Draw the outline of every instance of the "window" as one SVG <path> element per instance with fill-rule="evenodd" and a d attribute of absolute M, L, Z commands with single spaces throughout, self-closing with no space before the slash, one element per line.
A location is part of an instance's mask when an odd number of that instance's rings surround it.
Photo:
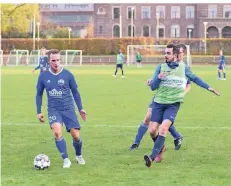
<path fill-rule="evenodd" d="M 128 36 L 132 37 L 131 36 L 131 25 L 129 25 L 128 28 Z M 133 38 L 135 35 L 135 29 L 133 24 Z"/>
<path fill-rule="evenodd" d="M 187 26 L 187 38 L 193 38 L 194 32 L 194 25 L 191 25 Z"/>
<path fill-rule="evenodd" d="M 113 19 L 116 19 L 120 17 L 120 7 L 113 7 Z"/>
<path fill-rule="evenodd" d="M 103 26 L 100 26 L 99 29 L 99 34 L 102 34 L 103 32 Z"/>
<path fill-rule="evenodd" d="M 142 19 L 151 19 L 151 11 L 150 6 L 142 6 Z"/>
<path fill-rule="evenodd" d="M 180 29 L 179 25 L 172 25 L 171 28 L 171 36 L 172 38 L 176 38 L 180 37 Z"/>
<path fill-rule="evenodd" d="M 162 24 L 160 24 L 159 27 L 159 38 L 164 38 L 165 36 L 165 26 Z"/>
<path fill-rule="evenodd" d="M 224 18 L 231 18 L 231 5 L 224 5 Z"/>
<path fill-rule="evenodd" d="M 211 18 L 216 18 L 217 16 L 217 5 L 208 5 L 208 17 Z"/>
<path fill-rule="evenodd" d="M 194 14 L 195 10 L 194 6 L 186 6 L 186 19 L 194 19 Z"/>
<path fill-rule="evenodd" d="M 176 18 L 180 18 L 180 6 L 172 6 L 171 9 L 171 17 L 172 19 Z"/>
<path fill-rule="evenodd" d="M 150 35 L 150 29 L 149 25 L 145 25 L 144 27 L 143 25 L 143 36 L 145 37 L 149 37 Z"/>
<path fill-rule="evenodd" d="M 158 13 L 160 18 L 165 18 L 165 6 L 157 6 L 156 9 L 156 13 Z"/>
<path fill-rule="evenodd" d="M 133 7 L 128 7 L 127 10 L 127 18 L 130 19 L 132 18 L 132 15 L 134 20 L 135 18 L 135 8 Z M 133 15 L 132 13 L 133 11 Z"/>
<path fill-rule="evenodd" d="M 114 25 L 113 30 L 113 37 L 120 37 L 120 27 L 118 25 Z"/>

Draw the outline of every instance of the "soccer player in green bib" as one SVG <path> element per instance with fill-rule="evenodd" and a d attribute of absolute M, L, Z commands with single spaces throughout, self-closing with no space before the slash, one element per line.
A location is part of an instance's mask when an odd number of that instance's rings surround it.
<path fill-rule="evenodd" d="M 212 88 L 198 77 L 192 73 L 188 67 L 184 63 L 180 63 L 176 60 L 179 54 L 179 48 L 172 44 L 166 46 L 165 55 L 166 63 L 157 66 L 156 70 L 151 81 L 150 86 L 151 90 L 156 90 L 155 96 L 153 100 L 151 117 L 149 125 L 149 131 L 151 136 L 154 140 L 154 146 L 151 155 L 144 155 L 144 159 L 146 167 L 151 167 L 152 163 L 160 152 L 164 145 L 166 136 L 169 128 L 174 121 L 181 104 L 184 98 L 187 78 L 192 81 L 199 86 L 208 90 L 219 96 L 220 95 L 217 91 Z M 155 135 L 158 133 L 158 136 Z"/>
<path fill-rule="evenodd" d="M 142 56 L 138 50 L 136 56 L 137 68 L 141 68 L 142 67 L 141 62 L 142 64 Z"/>

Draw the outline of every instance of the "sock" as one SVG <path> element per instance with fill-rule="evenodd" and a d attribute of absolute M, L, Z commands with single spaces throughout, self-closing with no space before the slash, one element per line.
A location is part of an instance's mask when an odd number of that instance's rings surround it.
<path fill-rule="evenodd" d="M 219 70 L 218 73 L 218 78 L 222 77 L 221 76 Z"/>
<path fill-rule="evenodd" d="M 74 141 L 73 139 L 73 146 L 75 150 L 77 156 L 83 155 L 82 154 L 82 141 L 80 138 L 78 141 Z"/>
<path fill-rule="evenodd" d="M 172 124 L 169 129 L 169 131 L 175 140 L 176 139 L 177 139 L 181 137 L 181 136 L 176 130 L 175 126 Z"/>
<path fill-rule="evenodd" d="M 123 69 L 122 71 L 122 76 L 124 76 Z"/>
<path fill-rule="evenodd" d="M 165 142 L 165 137 L 163 136 L 158 135 L 158 137 L 155 143 L 153 148 L 152 153 L 150 156 L 153 161 L 160 152 Z"/>
<path fill-rule="evenodd" d="M 224 79 L 226 79 L 226 74 L 227 73 L 223 72 Z"/>
<path fill-rule="evenodd" d="M 143 123 L 143 121 L 142 121 L 138 129 L 138 130 L 134 143 L 138 144 L 139 146 L 140 142 L 147 131 L 148 130 L 148 126 Z"/>
<path fill-rule="evenodd" d="M 56 146 L 60 153 L 63 159 L 68 158 L 67 150 L 66 147 L 66 143 L 63 137 L 62 137 L 58 139 L 55 139 Z"/>

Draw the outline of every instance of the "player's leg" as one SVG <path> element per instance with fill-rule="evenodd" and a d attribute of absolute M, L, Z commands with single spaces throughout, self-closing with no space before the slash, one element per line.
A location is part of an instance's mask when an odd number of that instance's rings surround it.
<path fill-rule="evenodd" d="M 182 136 L 180 133 L 178 133 L 175 127 L 174 123 L 171 123 L 173 124 L 169 127 L 169 131 L 172 136 L 174 139 L 175 150 L 179 150 L 182 144 L 183 137 Z"/>
<path fill-rule="evenodd" d="M 69 168 L 71 165 L 71 163 L 68 157 L 67 149 L 66 144 L 66 142 L 62 134 L 62 125 L 63 121 L 61 116 L 59 112 L 57 111 L 48 111 L 48 115 L 49 123 L 55 137 L 55 142 L 56 146 L 62 157 L 64 161 L 63 166 L 63 168 Z"/>
<path fill-rule="evenodd" d="M 220 64 L 217 70 L 218 72 L 218 80 L 222 79 L 221 78 L 221 74 L 220 73 L 221 69 Z"/>
<path fill-rule="evenodd" d="M 122 74 L 122 78 L 124 78 L 124 77 L 123 64 L 121 64 L 120 67 Z"/>
<path fill-rule="evenodd" d="M 224 66 L 222 69 L 223 74 L 223 78 L 225 78 L 222 80 L 226 80 L 226 74 Z"/>
<path fill-rule="evenodd" d="M 118 64 L 116 64 L 116 68 L 115 72 L 113 76 L 116 77 L 118 70 Z"/>
<path fill-rule="evenodd" d="M 83 159 L 82 152 L 82 141 L 80 137 L 80 125 L 77 116 L 75 112 L 75 110 L 69 110 L 67 111 L 63 111 L 62 113 L 63 117 L 63 121 L 66 127 L 67 132 L 70 132 L 73 140 L 72 143 L 75 150 L 76 157 L 77 163 L 81 164 L 81 165 L 85 164 L 85 160 Z"/>
<path fill-rule="evenodd" d="M 144 120 L 143 120 L 138 128 L 138 130 L 134 141 L 130 148 L 130 150 L 133 150 L 138 148 L 143 137 L 146 133 L 148 129 L 148 127 L 150 120 L 152 110 L 153 109 L 149 107 L 145 117 Z"/>

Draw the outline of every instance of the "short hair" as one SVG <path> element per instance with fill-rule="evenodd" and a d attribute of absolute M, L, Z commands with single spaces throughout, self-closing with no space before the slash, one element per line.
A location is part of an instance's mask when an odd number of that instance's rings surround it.
<path fill-rule="evenodd" d="M 186 50 L 187 50 L 186 45 L 182 44 L 178 44 L 177 47 L 180 51 L 180 48 L 184 48 L 183 49 L 184 54 Z"/>
<path fill-rule="evenodd" d="M 51 49 L 48 53 L 48 61 L 50 61 L 50 55 L 53 54 L 59 54 L 61 52 L 57 49 Z"/>
<path fill-rule="evenodd" d="M 169 44 L 165 47 L 168 48 L 173 48 L 173 54 L 179 55 L 179 50 L 177 46 L 173 44 Z"/>

